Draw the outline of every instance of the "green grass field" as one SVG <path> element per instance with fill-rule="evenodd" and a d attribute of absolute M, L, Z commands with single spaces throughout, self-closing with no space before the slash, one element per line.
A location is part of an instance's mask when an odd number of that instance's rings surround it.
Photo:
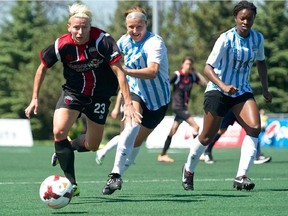
<path fill-rule="evenodd" d="M 170 149 L 170 155 L 177 161 L 173 163 L 159 163 L 156 159 L 160 149 L 149 150 L 143 147 L 135 164 L 123 176 L 124 183 L 121 191 L 116 191 L 113 195 L 107 196 L 102 195 L 101 191 L 113 164 L 115 151 L 107 155 L 102 166 L 95 165 L 95 153 L 76 153 L 76 172 L 78 183 L 81 189 L 80 197 L 73 198 L 69 205 L 59 210 L 50 209 L 43 204 L 39 197 L 39 185 L 48 176 L 54 174 L 62 174 L 60 167 L 50 167 L 50 158 L 53 151 L 53 145 L 37 145 L 31 148 L 0 147 L 1 168 L 0 175 L 0 198 L 1 202 L 0 215 L 34 215 L 112 215 L 151 216 L 155 215 L 164 216 L 180 216 L 191 215 L 195 216 L 218 215 L 250 215 L 254 216 L 275 215 L 287 215 L 288 187 L 288 173 L 287 169 L 288 159 L 288 149 L 263 149 L 264 154 L 273 156 L 272 163 L 260 165 L 253 165 L 248 175 L 256 184 L 254 190 L 249 192 L 245 191 L 237 191 L 232 188 L 232 182 L 237 170 L 240 149 L 214 149 L 214 157 L 217 162 L 213 165 L 207 165 L 202 162 L 197 167 L 194 185 L 195 191 L 184 191 L 181 185 L 181 168 L 187 157 L 188 149 Z"/>

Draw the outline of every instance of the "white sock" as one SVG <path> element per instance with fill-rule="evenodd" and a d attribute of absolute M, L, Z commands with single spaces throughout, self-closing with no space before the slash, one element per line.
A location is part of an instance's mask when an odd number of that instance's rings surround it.
<path fill-rule="evenodd" d="M 136 158 L 140 151 L 141 147 L 141 146 L 137 147 L 134 147 L 132 151 L 126 160 L 125 165 L 123 172 L 124 173 L 129 167 L 129 166 L 133 164 Z"/>
<path fill-rule="evenodd" d="M 117 173 L 121 175 L 122 175 L 123 171 L 125 167 L 125 163 L 127 158 L 131 152 L 133 148 L 135 140 L 140 128 L 140 124 L 132 125 L 130 123 L 126 123 L 124 130 L 122 131 L 120 135 L 116 153 L 115 157 L 114 166 L 111 173 Z"/>
<path fill-rule="evenodd" d="M 121 135 L 117 135 L 113 137 L 101 150 L 99 150 L 101 153 L 101 155 L 105 155 L 110 151 L 117 146 L 120 136 Z"/>
<path fill-rule="evenodd" d="M 186 170 L 192 172 L 190 173 L 194 173 L 195 168 L 199 161 L 199 159 L 201 155 L 204 151 L 205 150 L 205 146 L 204 146 L 199 142 L 198 135 L 192 142 L 190 149 L 190 150 L 185 167 Z"/>
<path fill-rule="evenodd" d="M 236 177 L 246 175 L 250 167 L 254 160 L 256 154 L 257 148 L 258 138 L 246 135 L 244 138 L 241 149 L 241 154 L 239 163 L 238 170 Z"/>

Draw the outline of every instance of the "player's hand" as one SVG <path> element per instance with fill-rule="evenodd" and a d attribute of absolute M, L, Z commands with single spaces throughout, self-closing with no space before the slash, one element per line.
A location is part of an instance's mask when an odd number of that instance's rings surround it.
<path fill-rule="evenodd" d="M 272 101 L 273 96 L 272 95 L 269 91 L 265 91 L 264 93 L 263 91 L 263 96 L 264 98 L 266 103 L 271 103 Z"/>
<path fill-rule="evenodd" d="M 37 115 L 38 107 L 38 99 L 32 99 L 30 104 L 25 110 L 25 116 L 30 119 L 30 115 L 33 111 L 34 115 Z"/>
<path fill-rule="evenodd" d="M 238 92 L 238 90 L 235 86 L 231 85 L 226 85 L 222 90 L 226 93 L 231 94 L 229 95 L 234 94 Z"/>
<path fill-rule="evenodd" d="M 124 109 L 124 113 L 123 117 L 121 121 L 127 121 L 131 123 L 129 124 L 141 124 L 142 120 L 141 120 L 143 117 L 140 113 L 136 111 L 135 107 L 134 107 L 132 102 L 131 102 L 127 104 L 125 103 L 123 107 Z"/>

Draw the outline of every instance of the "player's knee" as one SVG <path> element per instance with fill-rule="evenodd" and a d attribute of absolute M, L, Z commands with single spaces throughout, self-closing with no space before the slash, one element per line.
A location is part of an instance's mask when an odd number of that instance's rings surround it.
<path fill-rule="evenodd" d="M 62 140 L 66 138 L 67 136 L 67 135 L 64 131 L 64 130 L 57 128 L 53 128 L 53 134 L 55 139 Z"/>
<path fill-rule="evenodd" d="M 100 143 L 101 142 L 86 142 L 85 144 L 85 148 L 88 150 L 95 152 L 98 150 Z"/>
<path fill-rule="evenodd" d="M 245 130 L 247 135 L 254 137 L 258 137 L 260 133 L 261 129 L 261 128 L 260 124 L 256 124 L 252 126 L 247 126 L 247 129 L 245 126 L 244 130 Z"/>
<path fill-rule="evenodd" d="M 209 145 L 209 144 L 212 140 L 213 137 L 206 137 L 208 136 L 204 137 L 198 136 L 199 141 L 202 145 L 206 146 Z"/>

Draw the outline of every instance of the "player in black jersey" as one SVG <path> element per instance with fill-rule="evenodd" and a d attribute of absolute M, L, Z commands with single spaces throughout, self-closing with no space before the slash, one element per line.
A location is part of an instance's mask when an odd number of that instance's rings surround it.
<path fill-rule="evenodd" d="M 34 85 L 31 103 L 25 110 L 25 114 L 29 119 L 31 113 L 37 114 L 38 108 L 39 91 L 47 71 L 51 67 L 58 61 L 61 61 L 63 65 L 63 74 L 66 81 L 63 87 L 62 93 L 57 103 L 53 120 L 53 130 L 55 146 L 55 151 L 61 167 L 65 175 L 71 182 L 74 188 L 74 196 L 79 195 L 80 191 L 76 181 L 74 165 L 74 154 L 73 149 L 80 151 L 96 151 L 102 139 L 105 121 L 109 110 L 110 100 L 111 96 L 116 95 L 119 84 L 125 102 L 124 109 L 124 118 L 128 121 L 138 123 L 141 121 L 141 116 L 135 110 L 133 106 L 127 81 L 125 76 L 125 72 L 119 61 L 122 57 L 115 41 L 109 34 L 98 28 L 91 26 L 91 10 L 84 5 L 76 3 L 69 7 L 70 16 L 67 27 L 69 33 L 60 36 L 53 44 L 49 46 L 40 53 L 41 62 L 36 72 L 34 80 Z M 67 138 L 70 128 L 82 112 L 87 116 L 87 131 L 85 135 L 81 135 L 70 143 Z"/>
<path fill-rule="evenodd" d="M 181 122 L 185 121 L 192 127 L 194 131 L 193 135 L 197 135 L 199 130 L 199 126 L 195 121 L 188 110 L 188 105 L 193 84 L 194 83 L 204 86 L 206 86 L 207 82 L 203 76 L 198 72 L 195 69 L 193 65 L 193 58 L 186 56 L 182 61 L 181 70 L 175 71 L 173 75 L 170 79 L 170 84 L 173 84 L 172 101 L 172 109 L 175 115 L 175 117 L 173 125 L 163 147 L 162 152 L 158 157 L 158 162 L 174 162 L 174 159 L 170 158 L 167 153 L 171 143 L 172 137 L 176 132 Z"/>

